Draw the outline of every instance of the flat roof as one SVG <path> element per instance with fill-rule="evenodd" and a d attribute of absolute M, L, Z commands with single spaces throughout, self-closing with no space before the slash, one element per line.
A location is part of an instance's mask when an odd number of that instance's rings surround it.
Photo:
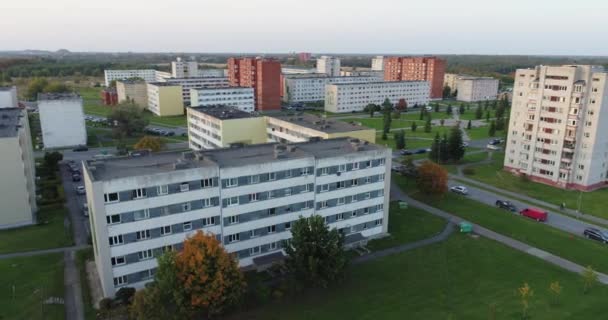
<path fill-rule="evenodd" d="M 150 175 L 188 169 L 208 167 L 212 168 L 235 167 L 263 163 L 283 161 L 291 159 L 332 157 L 361 152 L 383 150 L 387 149 L 386 147 L 351 138 L 337 138 L 315 141 L 285 144 L 273 143 L 259 144 L 209 150 L 181 152 L 177 151 L 154 153 L 147 156 L 137 157 L 124 157 L 84 161 L 85 169 L 89 171 L 93 179 L 97 181 L 104 181 L 129 177 Z"/>
<path fill-rule="evenodd" d="M 0 91 L 10 91 L 14 89 L 16 89 L 16 87 L 14 86 L 4 87 L 0 86 Z"/>
<path fill-rule="evenodd" d="M 355 131 L 362 130 L 375 130 L 358 124 L 324 118 L 319 116 L 306 113 L 297 113 L 292 115 L 268 116 L 270 118 L 274 118 L 307 128 L 328 133 L 334 133 Z"/>
<path fill-rule="evenodd" d="M 209 90 L 221 90 L 240 89 L 248 89 L 255 90 L 251 87 L 235 86 L 207 86 L 203 87 L 191 88 L 191 90 L 198 90 L 202 91 Z"/>
<path fill-rule="evenodd" d="M 12 137 L 16 136 L 19 128 L 20 118 L 24 116 L 22 109 L 16 108 L 0 108 L 0 138 Z"/>
<path fill-rule="evenodd" d="M 166 86 L 164 87 L 173 86 L 180 86 L 182 85 L 178 83 L 168 82 L 149 82 L 147 83 L 152 85 L 159 86 Z"/>
<path fill-rule="evenodd" d="M 202 76 L 200 77 L 174 77 L 164 79 L 167 81 L 188 80 L 199 80 L 218 79 L 226 79 L 227 81 L 228 77 L 226 76 L 222 76 L 216 77 L 214 76 L 210 77 L 206 77 Z"/>
<path fill-rule="evenodd" d="M 67 92 L 65 93 L 39 93 L 38 96 L 38 100 L 64 100 L 81 99 L 81 98 L 78 94 L 71 92 Z"/>
<path fill-rule="evenodd" d="M 188 107 L 188 108 L 221 120 L 235 119 L 250 118 L 259 117 L 259 115 L 246 112 L 236 108 L 227 105 L 217 104 L 218 105 L 198 106 L 192 106 Z"/>
<path fill-rule="evenodd" d="M 400 81 L 387 81 L 380 80 L 376 81 L 360 82 L 335 83 L 331 83 L 327 85 L 344 86 L 354 85 L 371 84 L 397 84 L 404 83 L 402 84 L 411 83 L 421 83 L 425 82 L 428 83 L 428 81 L 420 80 Z"/>
<path fill-rule="evenodd" d="M 117 83 L 120 82 L 124 84 L 145 84 L 146 82 L 145 80 L 141 79 L 136 80 L 132 79 L 124 79 L 122 80 L 116 80 Z"/>

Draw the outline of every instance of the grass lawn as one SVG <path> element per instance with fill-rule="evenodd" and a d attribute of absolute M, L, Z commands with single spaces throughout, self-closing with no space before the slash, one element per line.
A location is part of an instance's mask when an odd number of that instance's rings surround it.
<path fill-rule="evenodd" d="M 46 249 L 68 246 L 73 244 L 70 231 L 64 227 L 64 218 L 66 214 L 66 209 L 49 210 L 44 219 L 49 222 L 44 224 L 0 231 L 0 254 L 27 251 Z"/>
<path fill-rule="evenodd" d="M 571 190 L 565 190 L 530 181 L 525 181 L 520 178 L 502 170 L 504 159 L 504 153 L 495 154 L 493 163 L 473 166 L 475 173 L 466 177 L 473 179 L 492 185 L 496 187 L 526 195 L 556 205 L 565 202 L 567 208 L 576 209 L 580 197 L 581 211 L 585 213 L 608 219 L 608 212 L 605 208 L 608 195 L 608 189 L 603 189 L 590 192 L 582 192 Z"/>
<path fill-rule="evenodd" d="M 419 193 L 412 187 L 413 183 L 408 183 L 404 177 L 393 175 L 393 179 L 409 193 L 413 197 L 426 203 L 497 232 L 554 254 L 584 266 L 590 265 L 595 269 L 604 273 L 608 273 L 608 262 L 607 249 L 605 245 L 579 237 L 573 235 L 546 225 L 494 207 L 486 205 L 459 195 L 448 193 L 442 199 L 430 198 Z"/>
<path fill-rule="evenodd" d="M 89 283 L 87 279 L 86 272 L 86 267 L 85 265 L 87 260 L 94 260 L 93 249 L 85 249 L 77 252 L 76 255 L 77 259 L 76 260 L 79 271 L 82 294 L 84 309 L 85 319 L 90 320 L 94 320 L 96 317 L 96 311 L 93 307 L 93 305 Z"/>
<path fill-rule="evenodd" d="M 117 146 L 119 142 L 118 140 L 112 137 L 112 133 L 110 128 L 106 128 L 92 127 L 88 126 L 87 129 L 88 138 L 87 141 L 88 146 L 93 147 L 110 147 Z M 188 137 L 176 136 L 169 137 L 159 137 L 165 144 L 170 143 L 178 143 L 188 141 Z M 124 139 L 128 148 L 133 148 L 133 145 L 137 143 L 143 136 L 132 137 Z"/>
<path fill-rule="evenodd" d="M 390 236 L 377 240 L 373 240 L 368 244 L 368 248 L 374 251 L 407 243 L 413 242 L 427 238 L 439 233 L 445 228 L 446 221 L 425 211 L 416 208 L 410 207 L 406 209 L 400 209 L 397 202 L 391 202 L 389 213 L 389 230 Z"/>
<path fill-rule="evenodd" d="M 40 319 L 57 320 L 64 319 L 65 315 L 64 306 L 59 304 L 42 304 L 43 301 L 51 297 L 64 298 L 64 285 L 63 254 L 52 254 L 40 256 L 15 258 L 0 260 L 0 289 L 0 319 Z"/>
<path fill-rule="evenodd" d="M 457 166 L 465 164 L 475 163 L 486 160 L 488 157 L 488 153 L 486 152 L 479 152 L 471 153 L 472 149 L 467 149 L 467 152 L 461 161 L 457 164 L 449 164 L 443 165 L 448 171 L 449 172 L 455 174 L 457 173 Z"/>
<path fill-rule="evenodd" d="M 383 130 L 383 118 L 349 118 L 347 119 L 340 119 L 340 121 L 346 122 L 350 122 L 361 123 L 361 125 L 378 130 Z M 411 128 L 413 120 L 396 119 L 392 119 L 391 124 L 391 129 L 407 128 L 407 129 Z M 424 121 L 416 121 L 419 127 L 424 125 Z"/>
<path fill-rule="evenodd" d="M 248 312 L 234 315 L 231 319 L 426 319 L 430 320 L 459 319 L 477 320 L 489 319 L 490 306 L 494 305 L 496 319 L 521 319 L 521 306 L 515 292 L 526 281 L 535 292 L 530 301 L 529 313 L 534 320 L 573 319 L 583 319 L 601 314 L 605 307 L 605 298 L 608 293 L 607 287 L 596 287 L 586 295 L 582 295 L 582 285 L 579 276 L 548 264 L 539 259 L 511 249 L 490 240 L 455 234 L 447 241 L 352 267 L 345 282 L 329 289 L 306 292 L 293 297 L 270 303 Z M 551 306 L 547 290 L 551 281 L 558 281 L 564 289 L 560 297 L 561 305 Z"/>

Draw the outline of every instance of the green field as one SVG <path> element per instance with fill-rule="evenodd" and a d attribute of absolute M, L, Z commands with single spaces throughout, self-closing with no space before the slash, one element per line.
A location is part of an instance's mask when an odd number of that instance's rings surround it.
<path fill-rule="evenodd" d="M 490 240 L 455 234 L 447 241 L 352 267 L 345 282 L 325 290 L 314 290 L 267 304 L 251 311 L 233 315 L 232 319 L 426 319 L 430 320 L 459 319 L 475 320 L 490 319 L 491 304 L 495 306 L 495 319 L 521 319 L 520 304 L 514 292 L 527 281 L 535 292 L 530 301 L 530 314 L 534 320 L 585 319 L 605 312 L 605 298 L 608 293 L 608 287 L 597 287 L 585 296 L 582 292 L 582 286 L 579 276 L 548 264 L 534 257 L 511 249 Z M 559 305 L 552 307 L 547 291 L 551 281 L 559 281 L 563 289 Z"/>
<path fill-rule="evenodd" d="M 42 302 L 51 297 L 64 299 L 64 283 L 63 254 L 52 254 L 40 256 L 5 259 L 0 261 L 0 315 L 0 319 L 35 319 L 61 320 L 65 318 L 65 310 L 62 304 L 43 304 Z"/>
<path fill-rule="evenodd" d="M 0 254 L 27 251 L 46 249 L 52 248 L 69 246 L 73 244 L 70 231 L 64 227 L 64 219 L 66 215 L 66 209 L 56 209 L 47 211 L 41 224 L 25 227 L 0 231 Z"/>

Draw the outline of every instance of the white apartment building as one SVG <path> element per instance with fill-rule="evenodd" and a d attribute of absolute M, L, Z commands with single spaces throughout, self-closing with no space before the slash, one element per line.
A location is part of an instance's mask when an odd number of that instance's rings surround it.
<path fill-rule="evenodd" d="M 313 68 L 308 68 L 298 67 L 292 66 L 294 67 L 283 67 L 281 68 L 282 74 L 286 75 L 301 74 L 313 74 L 315 73 L 317 69 Z"/>
<path fill-rule="evenodd" d="M 429 101 L 430 89 L 428 81 L 396 81 L 392 82 L 376 81 L 378 82 L 356 83 L 328 84 L 326 87 L 325 106 L 325 111 L 336 113 L 343 113 L 357 111 L 363 111 L 368 104 L 382 104 L 387 97 L 393 104 L 398 103 L 400 99 L 405 99 L 408 106 L 420 105 L 427 105 Z"/>
<path fill-rule="evenodd" d="M 172 71 L 171 73 L 173 78 L 197 77 L 199 76 L 198 63 L 195 61 L 183 61 L 179 56 L 176 60 L 171 62 Z"/>
<path fill-rule="evenodd" d="M 198 72 L 198 76 L 201 77 L 216 77 L 214 78 L 221 77 L 227 77 L 227 69 L 199 69 Z"/>
<path fill-rule="evenodd" d="M 378 78 L 369 76 L 365 77 L 321 77 L 315 75 L 308 77 L 285 77 L 285 93 L 283 97 L 283 101 L 291 103 L 321 101 L 325 99 L 325 90 L 327 84 L 355 83 L 376 82 L 380 80 Z"/>
<path fill-rule="evenodd" d="M 131 102 L 141 108 L 145 108 L 148 104 L 147 85 L 145 81 L 139 80 L 117 80 L 116 83 L 116 90 L 118 98 L 118 103 Z"/>
<path fill-rule="evenodd" d="M 153 69 L 136 69 L 134 70 L 104 70 L 105 86 L 109 87 L 111 82 L 115 80 L 122 80 L 136 78 L 140 78 L 147 82 L 151 82 L 158 81 L 157 76 L 157 71 Z"/>
<path fill-rule="evenodd" d="M 490 100 L 494 100 L 497 98 L 499 85 L 499 81 L 500 80 L 488 77 L 467 77 L 463 76 L 456 79 L 457 99 L 458 101 L 473 102 Z"/>
<path fill-rule="evenodd" d="M 87 144 L 87 135 L 84 117 L 82 98 L 78 95 L 73 93 L 54 93 L 50 94 L 38 94 L 38 106 L 44 149 L 72 147 Z"/>
<path fill-rule="evenodd" d="M 593 190 L 606 185 L 608 173 L 608 75 L 602 67 L 585 65 L 539 66 L 533 69 L 517 69 L 514 83 L 512 105 L 504 166 L 506 170 L 518 174 L 524 174 L 533 180 L 558 187 L 585 190 Z"/>
<path fill-rule="evenodd" d="M 382 56 L 377 56 L 374 58 L 372 58 L 371 65 L 371 69 L 374 71 L 383 71 L 384 69 L 384 57 Z"/>
<path fill-rule="evenodd" d="M 19 227 L 35 223 L 35 213 L 37 209 L 36 200 L 34 155 L 30 133 L 28 117 L 26 110 L 15 108 L 0 108 L 0 202 L 2 206 L 0 213 L 0 229 Z"/>
<path fill-rule="evenodd" d="M 340 59 L 338 58 L 327 56 L 322 56 L 317 59 L 317 73 L 321 73 L 326 74 L 331 77 L 336 77 L 340 76 Z"/>
<path fill-rule="evenodd" d="M 141 288 L 154 277 L 157 266 L 156 257 L 166 250 L 181 250 L 185 239 L 198 230 L 215 234 L 229 252 L 236 253 L 241 267 L 263 267 L 284 257 L 283 242 L 291 238 L 290 227 L 301 216 L 321 215 L 329 226 L 346 235 L 345 244 L 359 243 L 387 234 L 390 185 L 391 149 L 351 139 L 342 138 L 294 144 L 265 144 L 204 151 L 159 153 L 137 158 L 119 158 L 84 162 L 84 178 L 90 212 L 90 222 L 95 260 L 104 296 L 110 297 L 123 286 Z"/>
<path fill-rule="evenodd" d="M 5 108 L 17 108 L 18 104 L 17 91 L 15 86 L 11 86 L 13 87 L 0 87 L 0 109 Z"/>
<path fill-rule="evenodd" d="M 255 109 L 254 88 L 238 87 L 224 87 L 222 88 L 206 88 L 190 89 L 191 106 L 196 107 L 202 107 L 216 105 L 220 104 L 230 106 L 246 112 L 253 112 Z"/>
<path fill-rule="evenodd" d="M 184 104 L 189 105 L 191 101 L 190 96 L 190 89 L 206 88 L 211 87 L 229 87 L 228 77 L 192 77 L 190 78 L 164 78 L 159 82 L 165 82 L 182 86 L 182 99 Z"/>

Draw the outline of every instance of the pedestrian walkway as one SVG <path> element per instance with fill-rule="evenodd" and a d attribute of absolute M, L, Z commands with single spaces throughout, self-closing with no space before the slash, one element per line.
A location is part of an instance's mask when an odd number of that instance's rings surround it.
<path fill-rule="evenodd" d="M 0 254 L 0 260 L 18 257 L 25 257 L 32 256 L 66 252 L 77 251 L 91 247 L 90 245 L 80 245 L 78 246 L 64 247 L 56 248 L 41 250 L 21 252 L 4 254 Z"/>
<path fill-rule="evenodd" d="M 586 269 L 584 267 L 540 249 L 531 246 L 524 243 L 472 223 L 473 227 L 475 233 L 490 239 L 497 241 L 514 249 L 537 257 L 545 261 L 569 271 L 581 274 Z M 444 218 L 455 225 L 465 220 L 454 215 L 421 202 L 411 198 L 404 193 L 393 181 L 391 188 L 391 196 L 392 200 L 399 200 L 408 202 L 409 205 L 419 208 L 437 216 Z M 604 284 L 608 284 L 608 275 L 601 273 L 597 273 L 599 282 Z"/>
<path fill-rule="evenodd" d="M 459 129 L 461 130 L 462 134 L 462 138 L 463 142 L 468 142 L 471 140 L 469 136 L 465 126 L 466 126 L 464 122 L 460 122 L 460 118 L 459 109 L 457 108 L 453 108 L 452 116 L 454 120 L 456 120 L 459 125 Z"/>

